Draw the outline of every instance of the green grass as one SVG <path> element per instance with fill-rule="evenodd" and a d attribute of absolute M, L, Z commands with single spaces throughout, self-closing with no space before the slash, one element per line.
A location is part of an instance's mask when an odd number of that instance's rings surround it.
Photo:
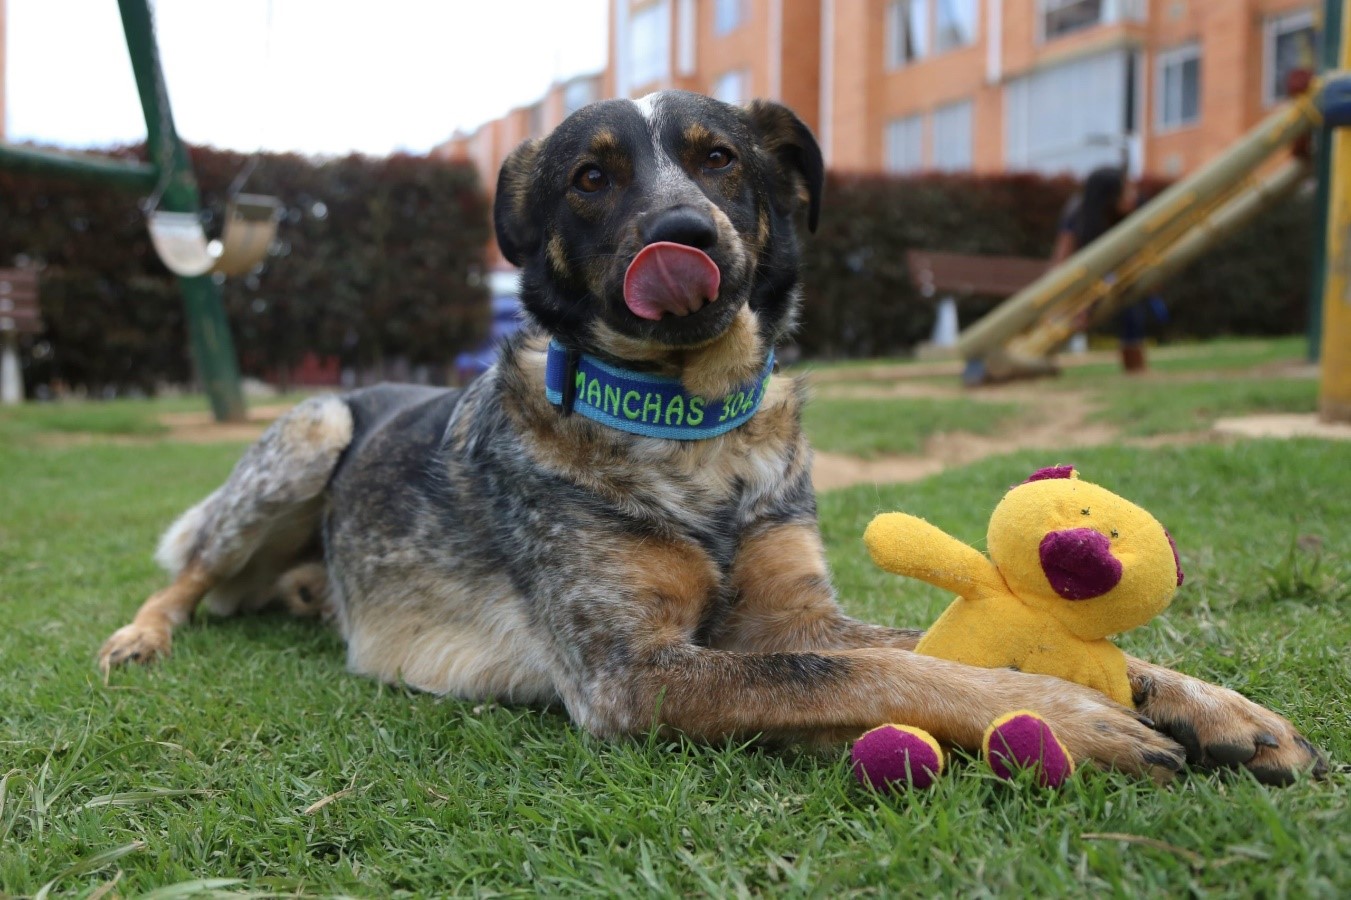
<path fill-rule="evenodd" d="M 85 896 L 116 878 L 123 897 L 202 879 L 231 879 L 222 890 L 316 896 L 493 895 L 1080 896 L 1342 896 L 1351 880 L 1351 779 L 1342 770 L 1329 781 L 1270 790 L 1243 776 L 1198 775 L 1165 790 L 1117 775 L 1083 772 L 1061 793 L 1047 794 L 996 784 L 975 765 L 962 765 L 927 794 L 878 799 L 857 789 L 842 757 L 657 741 L 605 743 L 582 736 L 557 712 L 469 704 L 391 689 L 345 673 L 339 639 L 318 627 L 273 616 L 198 623 L 180 632 L 170 661 L 100 682 L 92 662 L 99 643 L 163 580 L 148 558 L 157 534 L 181 509 L 221 482 L 240 448 L 159 443 L 135 447 L 93 445 L 33 450 L 0 443 L 0 660 L 0 895 L 30 895 L 56 877 L 52 895 Z M 1146 450 L 1076 450 L 1082 472 L 1152 509 L 1176 536 L 1189 579 L 1168 613 L 1121 641 L 1129 650 L 1232 686 L 1287 713 L 1339 762 L 1351 758 L 1350 620 L 1344 615 L 1351 534 L 1351 469 L 1340 446 L 1306 440 Z M 909 625 L 931 620 L 948 601 L 939 592 L 880 573 L 866 560 L 859 534 L 878 510 L 909 510 L 980 546 L 987 516 L 1003 490 L 1046 461 L 1039 454 L 997 458 L 909 486 L 863 487 L 822 495 L 821 518 L 841 593 L 850 610 L 878 621 Z M 1159 846 L 1093 838 L 1104 832 L 1150 837 Z"/>
<path fill-rule="evenodd" d="M 1172 374 L 1198 373 L 1202 372 L 1240 374 L 1260 367 L 1276 365 L 1299 365 L 1307 361 L 1307 340 L 1302 337 L 1282 337 L 1278 338 L 1226 338 L 1190 343 L 1182 343 L 1148 347 L 1146 352 L 1149 369 L 1154 372 Z M 1051 386 L 1069 389 L 1100 387 L 1119 381 L 1122 375 L 1120 362 L 1112 361 L 1066 366 L 1060 378 L 1046 382 Z M 1100 348 L 1115 353 L 1116 343 L 1109 342 Z M 1062 361 L 1069 361 L 1070 357 L 1062 357 Z"/>
<path fill-rule="evenodd" d="M 149 437 L 165 433 L 168 429 L 157 420 L 158 412 L 152 405 L 137 401 L 108 401 L 41 404 L 28 404 L 0 409 L 0 441 L 21 440 L 42 433 L 85 433 L 102 436 L 128 436 Z"/>
<path fill-rule="evenodd" d="M 1119 425 L 1126 436 L 1140 436 L 1187 432 L 1208 429 L 1217 418 L 1263 413 L 1311 413 L 1317 410 L 1318 384 L 1313 379 L 1231 377 L 1220 380 L 1182 381 L 1127 379 L 1119 377 L 1115 383 L 1101 386 L 1097 396 L 1105 405 L 1093 418 Z"/>
<path fill-rule="evenodd" d="M 208 401 L 201 395 L 186 394 L 149 400 L 69 401 L 46 403 L 30 403 L 15 407 L 0 407 L 0 445 L 11 442 L 23 442 L 40 435 L 63 435 L 84 434 L 102 437 L 156 438 L 164 435 L 170 430 L 160 420 L 160 416 L 168 413 L 209 412 Z M 289 393 L 273 397 L 250 400 L 249 407 L 291 405 L 308 395 L 301 393 Z"/>
<path fill-rule="evenodd" d="M 881 455 L 919 452 L 928 438 L 939 433 L 959 431 L 987 434 L 1008 426 L 1023 409 L 1019 404 L 986 402 L 962 398 L 943 400 L 916 398 L 865 399 L 820 397 L 808 404 L 803 426 L 817 449 L 869 458 Z"/>

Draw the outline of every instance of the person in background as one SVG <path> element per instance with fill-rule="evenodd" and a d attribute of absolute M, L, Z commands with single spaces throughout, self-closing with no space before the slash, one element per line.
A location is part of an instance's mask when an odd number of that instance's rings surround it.
<path fill-rule="evenodd" d="M 1080 193 L 1071 198 L 1062 215 L 1051 260 L 1053 265 L 1058 265 L 1118 224 L 1135 209 L 1139 201 L 1136 185 L 1127 178 L 1121 168 L 1105 167 L 1092 171 L 1088 176 Z M 1144 340 L 1145 336 L 1145 312 L 1139 303 L 1122 311 L 1118 319 L 1123 367 L 1128 373 L 1145 370 Z"/>

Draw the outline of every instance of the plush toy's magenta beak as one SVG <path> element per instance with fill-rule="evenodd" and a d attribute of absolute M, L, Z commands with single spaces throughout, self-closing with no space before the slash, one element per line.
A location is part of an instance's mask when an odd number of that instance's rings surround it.
<path fill-rule="evenodd" d="M 1039 546 L 1041 566 L 1053 589 L 1066 600 L 1086 600 L 1104 595 L 1117 585 L 1122 578 L 1123 566 L 1112 554 L 1109 538 L 1088 527 L 1050 532 L 1044 537 Z"/>

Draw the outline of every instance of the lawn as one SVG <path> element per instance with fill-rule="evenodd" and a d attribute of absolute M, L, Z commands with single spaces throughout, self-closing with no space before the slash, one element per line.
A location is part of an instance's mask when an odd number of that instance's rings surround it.
<path fill-rule="evenodd" d="M 1082 473 L 1151 509 L 1176 536 L 1188 581 L 1167 613 L 1120 641 L 1130 651 L 1228 685 L 1289 714 L 1335 761 L 1331 779 L 1272 790 L 1242 775 L 1199 774 L 1164 790 L 1114 774 L 1083 772 L 1058 794 L 1004 786 L 965 764 L 926 795 L 877 798 L 857 788 L 841 756 L 656 741 L 602 743 L 580 734 L 557 712 L 471 704 L 392 689 L 345 673 L 340 641 L 318 627 L 278 617 L 204 621 L 178 632 L 173 658 L 151 669 L 118 672 L 105 687 L 93 667 L 95 649 L 163 579 L 148 559 L 157 534 L 177 512 L 220 483 L 241 448 L 170 443 L 36 447 L 27 436 L 0 434 L 0 652 L 9 674 L 0 684 L 0 893 L 87 896 L 110 883 L 127 897 L 164 887 L 310 896 L 642 894 L 1141 896 L 1155 895 L 1344 896 L 1351 879 L 1351 777 L 1342 763 L 1351 758 L 1351 620 L 1351 470 L 1345 445 L 1305 441 L 1075 451 Z M 858 487 L 821 496 L 821 520 L 838 586 L 850 611 L 884 623 L 917 624 L 937 616 L 948 597 L 873 569 L 858 539 L 871 515 L 890 508 L 914 512 L 980 547 L 986 518 L 1003 490 L 1046 462 L 1042 453 L 994 458 L 911 485 Z"/>
<path fill-rule="evenodd" d="M 899 398 L 865 399 L 823 397 L 810 402 L 805 412 L 804 425 L 818 450 L 871 458 L 885 454 L 916 453 L 922 449 L 926 440 L 936 434 L 958 431 L 988 435 L 1007 426 L 1023 411 L 1019 404 L 986 402 L 964 398 L 945 400 L 922 398 Z"/>
<path fill-rule="evenodd" d="M 1102 407 L 1092 418 L 1118 425 L 1124 435 L 1137 437 L 1207 430 L 1220 418 L 1265 413 L 1311 413 L 1317 410 L 1318 384 L 1311 378 L 1266 378 L 1231 376 L 1217 379 L 1178 381 L 1143 379 L 1118 380 L 1100 386 L 1093 394 Z"/>

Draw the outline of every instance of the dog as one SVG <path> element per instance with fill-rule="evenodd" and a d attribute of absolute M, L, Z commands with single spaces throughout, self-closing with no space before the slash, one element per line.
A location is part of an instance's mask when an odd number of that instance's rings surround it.
<path fill-rule="evenodd" d="M 546 137 L 517 147 L 501 168 L 494 204 L 495 231 L 504 256 L 522 269 L 522 299 L 532 325 L 505 346 L 498 364 L 463 390 L 385 385 L 304 401 L 269 427 L 220 488 L 181 516 L 165 533 L 156 556 L 172 577 L 100 651 L 101 668 L 161 658 L 202 599 L 219 616 L 251 612 L 278 601 L 299 614 L 331 614 L 345 639 L 348 667 L 355 673 L 464 699 L 562 705 L 579 728 L 610 738 L 664 729 L 707 742 L 753 738 L 830 746 L 885 722 L 916 724 L 951 745 L 975 749 L 988 722 L 1012 709 L 1036 708 L 1077 760 L 1166 781 L 1185 764 L 1245 766 L 1263 780 L 1281 783 L 1322 764 L 1319 754 L 1285 719 L 1226 689 L 1135 659 L 1129 664 L 1135 711 L 1070 682 L 1008 670 L 975 668 L 911 652 L 922 632 L 871 625 L 845 615 L 834 594 L 818 530 L 809 445 L 799 428 L 805 386 L 772 371 L 772 350 L 793 328 L 800 298 L 796 221 L 816 230 L 824 181 L 822 153 L 807 126 L 783 105 L 761 101 L 737 108 L 697 94 L 669 92 L 587 105 Z"/>

